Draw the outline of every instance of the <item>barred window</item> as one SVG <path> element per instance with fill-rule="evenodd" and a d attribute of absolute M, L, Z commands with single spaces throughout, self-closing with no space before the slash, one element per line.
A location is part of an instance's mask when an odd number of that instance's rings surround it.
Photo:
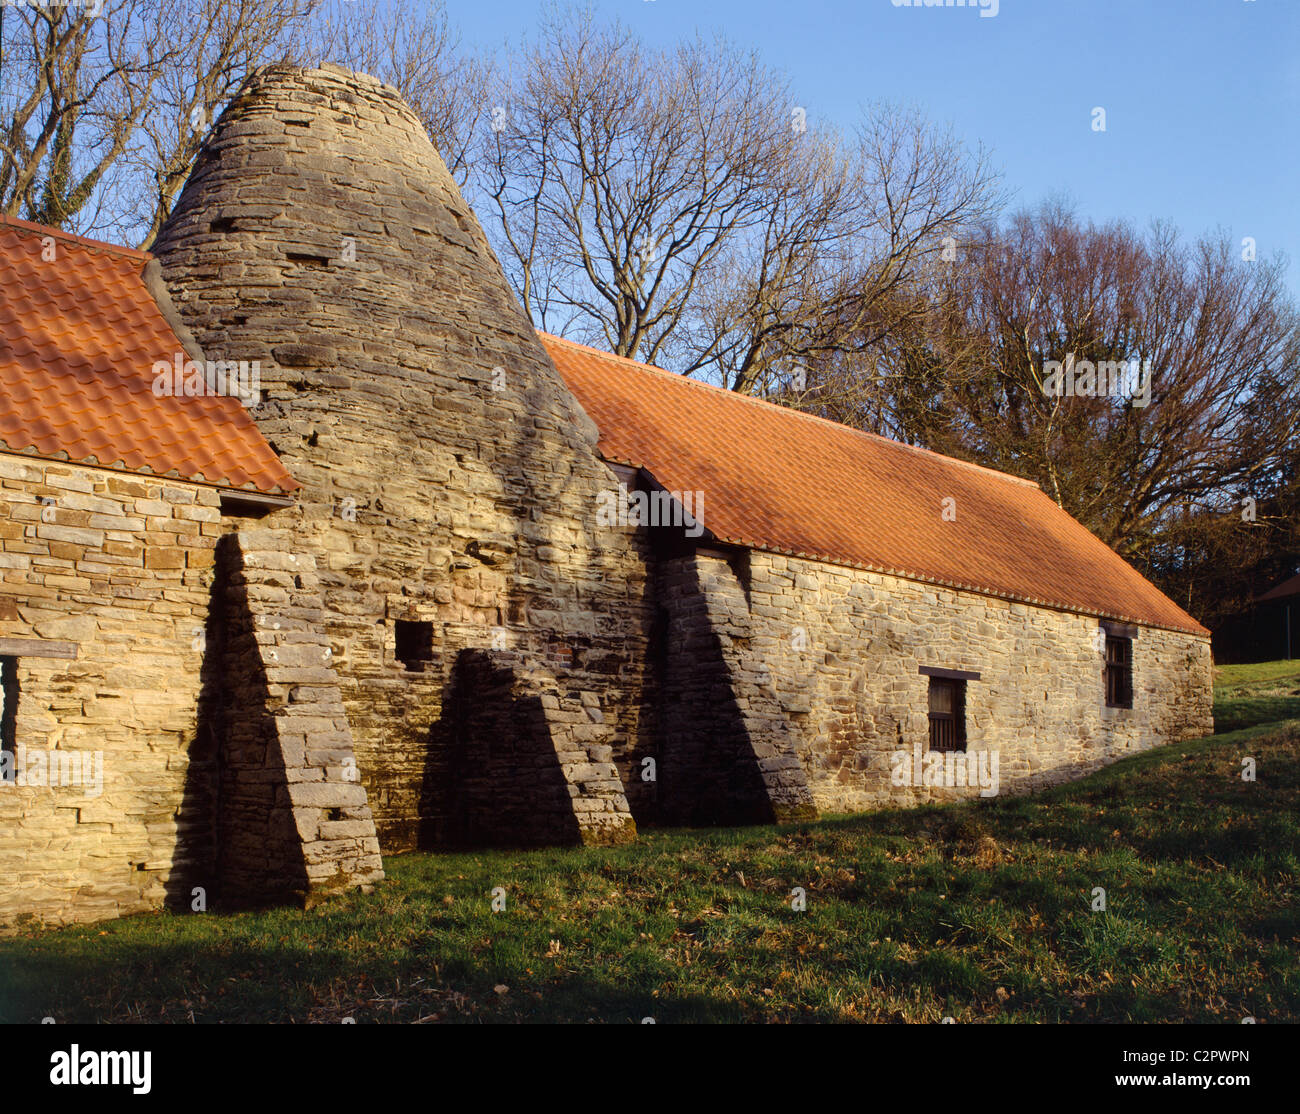
<path fill-rule="evenodd" d="M 966 751 L 965 701 L 966 691 L 966 681 L 932 676 L 929 680 L 929 750 L 934 751 Z"/>
<path fill-rule="evenodd" d="M 9 656 L 0 656 L 0 771 L 0 775 L 11 781 L 16 777 L 16 722 L 19 691 L 18 682 L 18 658 Z M 8 755 L 8 761 L 3 761 L 3 755 Z"/>
<path fill-rule="evenodd" d="M 1113 635 L 1108 633 L 1105 640 L 1105 667 L 1104 671 L 1106 702 L 1108 707 L 1131 708 L 1133 704 L 1132 671 L 1132 638 Z"/>

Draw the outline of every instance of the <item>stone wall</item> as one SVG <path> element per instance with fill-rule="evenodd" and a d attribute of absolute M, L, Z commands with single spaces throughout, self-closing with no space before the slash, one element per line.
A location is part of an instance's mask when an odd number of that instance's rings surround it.
<path fill-rule="evenodd" d="M 665 685 L 663 721 L 674 726 L 665 739 L 663 790 L 668 813 L 676 809 L 669 786 L 692 783 L 717 731 L 715 720 L 726 703 L 740 710 L 737 723 L 752 721 L 750 745 L 771 744 L 774 721 L 786 721 L 812 801 L 823 812 L 844 812 L 977 795 L 981 788 L 894 784 L 895 753 L 907 755 L 908 782 L 915 752 L 928 750 L 928 679 L 920 666 L 980 673 L 966 684 L 968 751 L 998 755 L 998 792 L 1022 792 L 1077 777 L 1128 753 L 1212 731 L 1211 658 L 1208 638 L 1142 627 L 1133 643 L 1133 709 L 1106 708 L 1098 619 L 769 553 L 751 552 L 743 563 L 705 550 L 682 561 L 678 582 L 701 596 L 690 605 L 673 605 L 680 628 L 674 640 L 689 656 L 672 666 L 675 677 L 708 676 L 708 683 Z M 673 750 L 692 764 L 689 770 L 674 769 Z M 725 662 L 731 691 L 723 685 L 717 663 Z M 692 709 L 705 711 L 693 724 Z"/>
<path fill-rule="evenodd" d="M 0 926 L 11 927 L 27 917 L 51 923 L 92 920 L 158 907 L 186 872 L 198 866 L 177 848 L 203 848 L 209 841 L 206 793 L 191 777 L 190 758 L 195 742 L 214 547 L 221 528 L 218 494 L 210 488 L 0 454 L 0 655 L 16 662 L 15 775 L 34 784 L 0 783 Z M 50 756 L 67 784 L 49 785 Z"/>
<path fill-rule="evenodd" d="M 759 556 L 741 550 L 730 556 L 701 554 L 665 555 L 657 566 L 657 599 L 664 610 L 667 629 L 664 648 L 659 767 L 659 819 L 668 823 L 698 825 L 790 821 L 814 815 L 806 774 L 796 751 L 798 732 L 777 691 L 770 663 L 749 652 L 752 638 L 751 605 L 745 588 L 750 562 Z"/>
<path fill-rule="evenodd" d="M 219 900 L 227 907 L 290 902 L 309 905 L 330 894 L 354 887 L 366 887 L 384 878 L 379 849 L 322 620 L 323 612 L 314 560 L 293 552 L 289 533 L 262 529 L 230 534 L 219 545 L 217 621 L 211 655 L 219 665 L 204 717 L 220 740 L 216 873 Z"/>
<path fill-rule="evenodd" d="M 549 672 L 508 651 L 468 650 L 459 653 L 444 703 L 444 715 L 433 731 L 444 735 L 448 745 L 435 748 L 433 754 L 449 756 L 448 767 L 431 780 L 429 791 L 443 798 L 438 807 L 423 814 L 444 817 L 448 826 L 446 842 L 467 846 L 508 845 L 616 844 L 631 841 L 637 834 L 609 740 L 613 730 L 602 710 L 602 693 L 588 691 L 567 697 Z"/>
<path fill-rule="evenodd" d="M 253 417 L 303 488 L 297 508 L 275 514 L 272 525 L 293 529 L 296 549 L 317 559 L 330 638 L 362 774 L 385 853 L 438 841 L 447 825 L 428 812 L 429 778 L 449 757 L 432 752 L 454 661 L 463 650 L 507 650 L 552 674 L 566 700 L 599 690 L 616 759 L 629 769 L 652 732 L 646 646 L 651 616 L 645 560 L 631 531 L 596 529 L 597 496 L 612 479 L 595 452 L 596 431 L 564 386 L 505 280 L 484 235 L 417 120 L 392 88 L 336 68 L 306 71 L 278 65 L 255 74 L 218 121 L 154 250 L 181 317 L 210 356 L 260 362 L 264 398 Z M 426 668 L 408 669 L 394 654 L 397 620 L 431 623 L 433 655 Z"/>

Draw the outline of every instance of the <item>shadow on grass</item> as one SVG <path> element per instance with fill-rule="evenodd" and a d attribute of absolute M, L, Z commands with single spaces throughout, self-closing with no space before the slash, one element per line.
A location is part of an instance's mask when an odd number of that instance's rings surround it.
<path fill-rule="evenodd" d="M 1256 696 L 1216 700 L 1214 714 L 1215 731 L 1218 735 L 1246 728 L 1300 718 L 1300 696 Z"/>
<path fill-rule="evenodd" d="M 222 948 L 196 943 L 129 950 L 114 961 L 122 966 L 117 976 L 107 976 L 90 952 L 30 957 L 0 977 L 0 1023 L 37 1023 L 48 1015 L 65 1024 L 84 1023 L 340 1023 L 347 1017 L 358 1023 L 514 1023 L 571 1022 L 640 1023 L 649 1016 L 656 1022 L 736 1022 L 744 1019 L 736 1003 L 696 990 L 678 992 L 660 1001 L 646 990 L 576 973 L 538 980 L 519 965 L 495 965 L 491 973 L 462 962 L 397 967 L 378 957 L 361 958 L 345 950 L 286 946 L 265 950 L 242 946 Z M 89 980 L 100 997 L 92 1004 L 83 997 Z M 830 1014 L 811 1020 L 836 1020 Z"/>
<path fill-rule="evenodd" d="M 937 1020 L 1133 1021 L 1291 1019 L 1300 1011 L 1299 926 L 1292 891 L 1300 860 L 1300 725 L 1293 722 L 1144 752 L 1081 780 L 1036 794 L 756 828 L 650 831 L 629 847 L 400 856 L 390 859 L 390 880 L 374 896 L 351 894 L 318 910 L 138 917 L 0 941 L 0 1018 L 12 1021 L 312 1021 L 583 1022 Z M 509 889 L 508 913 L 493 914 L 488 895 L 499 884 Z M 1256 760 L 1257 781 L 1241 781 L 1242 756 Z M 1089 905 L 1096 886 L 1107 890 L 1106 910 Z M 791 909 L 795 886 L 807 894 L 806 912 Z"/>
<path fill-rule="evenodd" d="M 913 838 L 920 836 L 969 842 L 985 835 L 999 841 L 1048 841 L 1101 851 L 1121 843 L 1146 858 L 1210 860 L 1220 865 L 1286 850 L 1296 852 L 1300 820 L 1291 807 L 1300 789 L 1300 769 L 1293 757 L 1300 730 L 1299 720 L 1260 726 L 1155 749 L 1120 760 L 1082 779 L 1024 795 L 827 818 L 818 823 L 831 829 Z M 1244 756 L 1256 759 L 1256 781 L 1242 780 Z"/>

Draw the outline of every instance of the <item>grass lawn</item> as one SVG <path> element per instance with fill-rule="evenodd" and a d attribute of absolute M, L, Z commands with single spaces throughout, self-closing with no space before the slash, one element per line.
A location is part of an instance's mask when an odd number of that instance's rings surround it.
<path fill-rule="evenodd" d="M 1257 724 L 1300 718 L 1300 661 L 1275 661 L 1262 663 L 1218 667 L 1215 678 L 1215 724 L 1217 732 L 1222 733 Z"/>
<path fill-rule="evenodd" d="M 392 1021 L 858 1021 L 1150 1021 L 1294 1021 L 1300 1018 L 1300 912 L 1294 892 L 1300 864 L 1300 723 L 1262 725 L 1125 759 L 1085 780 L 1038 795 L 830 819 L 790 827 L 650 832 L 627 848 L 409 855 L 388 859 L 389 881 L 371 896 L 352 895 L 310 911 L 145 916 L 0 940 L 0 1020 L 229 1022 Z M 1219 676 L 1236 710 L 1256 698 L 1252 685 L 1288 684 L 1284 675 L 1250 678 L 1239 669 Z M 1240 780 L 1243 755 L 1257 759 L 1258 781 Z M 491 911 L 491 890 L 505 888 L 506 911 Z M 1106 911 L 1091 910 L 1093 887 L 1106 889 Z M 792 888 L 806 891 L 806 912 L 792 910 Z"/>

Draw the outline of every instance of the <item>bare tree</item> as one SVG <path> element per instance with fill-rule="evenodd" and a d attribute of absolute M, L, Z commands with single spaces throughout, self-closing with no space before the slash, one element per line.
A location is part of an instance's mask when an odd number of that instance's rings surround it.
<path fill-rule="evenodd" d="M 969 157 L 959 144 L 914 113 L 880 106 L 852 142 L 810 123 L 784 76 L 722 40 L 696 40 L 672 50 L 650 50 L 624 27 L 597 25 L 589 13 L 549 19 L 538 42 L 517 56 L 495 85 L 493 117 L 485 122 L 480 190 L 494 209 L 505 266 L 521 298 L 543 328 L 570 333 L 624 355 L 715 378 L 736 391 L 769 392 L 788 380 L 799 364 L 829 353 L 847 351 L 890 327 L 889 314 L 906 303 L 895 295 L 929 254 L 942 249 L 942 235 L 986 218 L 997 201 L 994 176 L 982 156 Z"/>
<path fill-rule="evenodd" d="M 785 162 L 781 191 L 773 194 L 764 236 L 748 246 L 747 264 L 733 269 L 745 277 L 730 296 L 734 310 L 728 346 L 717 355 L 732 389 L 782 394 L 794 404 L 824 410 L 843 409 L 835 391 L 850 380 L 876 374 L 875 353 L 894 336 L 915 331 L 944 308 L 933 299 L 940 288 L 926 281 L 940 259 L 953 257 L 958 241 L 990 218 L 1004 201 L 997 176 L 983 150 L 969 151 L 950 131 L 938 127 L 915 109 L 882 103 L 868 109 L 853 143 L 841 152 L 837 136 L 813 141 Z M 839 375 L 824 374 L 833 364 Z"/>
<path fill-rule="evenodd" d="M 185 179 L 211 119 L 255 66 L 292 57 L 300 50 L 299 37 L 319 0 L 108 0 L 102 12 L 81 6 L 14 7 L 0 45 L 0 210 L 58 227 L 68 225 L 142 243 L 151 241 Z"/>
<path fill-rule="evenodd" d="M 757 58 L 719 41 L 695 41 L 673 50 L 650 51 L 621 26 L 597 26 L 590 14 L 547 21 L 540 42 L 515 57 L 496 83 L 490 119 L 486 119 L 481 190 L 495 209 L 506 268 L 522 300 L 542 327 L 560 331 L 570 328 L 622 355 L 662 362 L 687 323 L 697 328 L 703 281 L 716 275 L 741 238 L 762 229 L 787 156 L 795 145 L 790 124 L 791 100 L 785 80 L 764 67 Z M 718 345 L 704 343 L 678 370 L 694 371 L 714 357 Z"/>
<path fill-rule="evenodd" d="M 1185 243 L 1172 228 L 1156 225 L 1143 235 L 1124 224 L 1084 225 L 1060 204 L 1018 214 L 1002 228 L 990 226 L 964 248 L 966 260 L 935 280 L 942 290 L 930 301 L 960 310 L 880 346 L 875 402 L 907 439 L 1034 479 L 1060 504 L 1121 552 L 1141 561 L 1189 507 L 1230 507 L 1274 468 L 1300 423 L 1300 333 L 1295 306 L 1286 295 L 1281 261 L 1244 262 L 1224 236 Z M 944 355 L 956 347 L 963 353 L 961 367 L 947 366 Z"/>
<path fill-rule="evenodd" d="M 179 52 L 165 41 L 161 26 L 162 7 L 151 0 L 112 0 L 101 14 L 84 7 L 25 7 L 0 10 L 0 211 L 59 226 L 76 216 L 85 206 L 109 169 L 123 156 L 140 121 L 152 105 L 152 91 L 160 67 L 175 60 Z"/>

